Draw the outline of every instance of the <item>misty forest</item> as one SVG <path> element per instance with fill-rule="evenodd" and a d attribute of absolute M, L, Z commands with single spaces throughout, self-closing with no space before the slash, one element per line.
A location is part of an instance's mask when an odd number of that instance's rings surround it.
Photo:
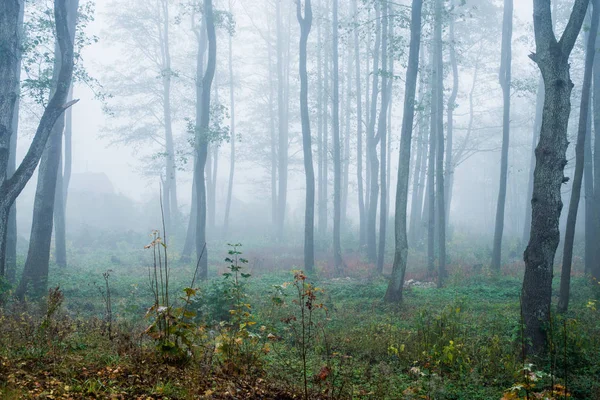
<path fill-rule="evenodd" d="M 0 0 L 0 399 L 600 399 L 600 0 Z"/>

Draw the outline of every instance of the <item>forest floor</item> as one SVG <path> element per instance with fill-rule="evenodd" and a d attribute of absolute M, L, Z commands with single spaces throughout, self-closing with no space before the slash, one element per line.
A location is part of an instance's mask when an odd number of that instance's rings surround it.
<path fill-rule="evenodd" d="M 480 268 L 453 268 L 444 288 L 438 289 L 429 283 L 426 271 L 411 272 L 406 279 L 412 279 L 400 306 L 383 303 L 387 279 L 371 275 L 360 260 L 348 261 L 348 276 L 334 277 L 323 267 L 310 283 L 302 274 L 276 270 L 275 264 L 294 265 L 294 261 L 272 263 L 273 267 L 249 255 L 249 263 L 219 263 L 217 254 L 211 261 L 211 278 L 192 293 L 182 291 L 190 284 L 195 266 L 170 262 L 170 293 L 174 303 L 168 311 L 151 308 L 155 301 L 149 282 L 149 269 L 137 260 L 104 256 L 95 259 L 83 257 L 65 270 L 52 267 L 50 287 L 60 287 L 60 291 L 51 291 L 45 304 L 7 302 L 0 309 L 0 399 L 42 398 L 53 399 L 103 398 L 126 399 L 300 399 L 306 396 L 316 399 L 494 399 L 541 398 L 600 399 L 600 293 L 600 286 L 581 276 L 574 277 L 570 313 L 552 317 L 550 355 L 533 363 L 523 360 L 519 297 L 522 277 L 519 264 L 507 266 L 501 276 Z M 160 319 L 165 311 L 172 322 L 166 336 L 160 336 Z"/>

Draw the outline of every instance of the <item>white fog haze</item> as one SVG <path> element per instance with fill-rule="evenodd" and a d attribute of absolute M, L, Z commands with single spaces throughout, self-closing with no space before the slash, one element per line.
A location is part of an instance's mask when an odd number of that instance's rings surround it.
<path fill-rule="evenodd" d="M 600 63 L 597 58 L 600 0 L 0 0 L 0 398 L 241 399 L 600 399 L 600 156 Z"/>

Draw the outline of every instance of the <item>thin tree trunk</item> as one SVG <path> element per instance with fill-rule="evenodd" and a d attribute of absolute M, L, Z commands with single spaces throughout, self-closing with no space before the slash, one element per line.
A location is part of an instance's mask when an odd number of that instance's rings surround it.
<path fill-rule="evenodd" d="M 278 201 L 277 190 L 278 174 L 277 151 L 277 137 L 275 125 L 275 114 L 274 116 L 275 104 L 274 96 L 275 89 L 274 87 L 275 75 L 273 71 L 272 54 L 272 47 L 269 42 L 267 45 L 268 52 L 269 72 L 269 95 L 268 99 L 269 105 L 269 125 L 271 144 L 270 152 L 271 164 L 271 211 L 273 231 L 275 237 L 276 237 L 278 216 Z M 269 27 L 269 37 L 272 35 Z"/>
<path fill-rule="evenodd" d="M 284 43 L 282 22 L 281 2 L 277 0 L 276 5 L 277 31 L 277 76 L 278 88 L 277 97 L 278 119 L 278 176 L 279 180 L 278 185 L 278 214 L 277 237 L 279 241 L 283 240 L 284 234 L 285 218 L 287 199 L 288 156 L 288 129 L 286 115 L 285 78 L 284 57 Z"/>
<path fill-rule="evenodd" d="M 375 125 L 377 118 L 377 100 L 379 89 L 379 53 L 381 49 L 382 56 L 384 52 L 381 48 L 381 37 L 382 37 L 380 4 L 375 2 L 376 16 L 376 33 L 375 46 L 373 50 L 373 76 L 371 100 L 370 104 L 371 112 L 368 130 L 367 139 L 368 166 L 370 178 L 369 183 L 369 204 L 367 226 L 367 257 L 370 262 L 377 263 L 377 238 L 376 225 L 379 189 L 378 177 L 379 169 L 379 161 L 377 157 L 377 139 L 375 133 Z"/>
<path fill-rule="evenodd" d="M 343 268 L 343 262 L 341 252 L 341 190 L 342 177 L 341 168 L 341 152 L 339 110 L 339 60 L 338 47 L 339 43 L 338 20 L 338 0 L 333 0 L 333 19 L 332 17 L 333 39 L 332 57 L 333 65 L 332 82 L 333 86 L 332 107 L 333 148 L 334 180 L 334 201 L 333 206 L 334 210 L 333 223 L 333 238 L 334 264 L 336 273 L 340 274 Z"/>
<path fill-rule="evenodd" d="M 499 194 L 497 204 L 495 228 L 492 257 L 491 264 L 491 268 L 496 271 L 500 271 L 501 261 L 502 242 L 503 236 L 505 208 L 507 187 L 508 165 L 509 138 L 510 132 L 510 100 L 512 64 L 512 53 L 511 48 L 513 24 L 513 0 L 504 0 L 504 14 L 500 76 L 499 78 L 503 93 L 503 135 L 501 156 Z"/>
<path fill-rule="evenodd" d="M 570 201 L 567 220 L 563 254 L 559 301 L 558 302 L 558 311 L 562 313 L 566 312 L 568 308 L 570 289 L 570 284 L 573 250 L 576 223 L 577 219 L 583 175 L 584 165 L 584 150 L 588 124 L 588 117 L 590 109 L 590 102 L 593 66 L 596 49 L 596 39 L 598 32 L 598 26 L 600 14 L 600 8 L 597 1 L 593 7 L 591 27 L 589 33 L 589 37 L 586 49 L 584 78 L 582 85 L 582 94 L 580 108 L 578 134 L 576 144 L 576 162 Z"/>
<path fill-rule="evenodd" d="M 359 210 L 359 243 L 361 247 L 365 245 L 366 233 L 366 218 L 363 179 L 363 122 L 361 69 L 360 45 L 358 33 L 358 11 L 357 0 L 352 0 L 353 11 L 354 35 L 354 51 L 355 73 L 356 99 L 357 133 L 357 158 L 356 162 L 357 166 L 358 206 Z"/>
<path fill-rule="evenodd" d="M 421 68 L 419 103 L 421 106 L 419 111 L 420 115 L 418 124 L 417 155 L 415 178 L 413 182 L 413 195 L 411 201 L 411 216 L 409 230 L 409 244 L 415 248 L 422 243 L 423 212 L 423 205 L 424 191 L 426 183 L 427 169 L 427 144 L 429 131 L 430 105 L 431 101 L 428 99 L 427 90 L 427 80 L 426 73 L 427 67 L 425 45 L 420 51 Z"/>
<path fill-rule="evenodd" d="M 171 95 L 171 83 L 173 72 L 171 68 L 171 64 L 169 28 L 169 0 L 160 0 L 161 14 L 162 18 L 161 23 L 161 30 L 159 35 L 160 41 L 162 64 L 163 69 L 161 72 L 163 88 L 163 115 L 165 127 L 165 142 L 166 160 L 165 187 L 167 195 L 163 199 L 164 203 L 165 225 L 168 230 L 175 226 L 178 212 L 178 208 L 176 178 L 175 153 L 172 126 Z"/>
<path fill-rule="evenodd" d="M 352 91 L 352 65 L 351 48 L 348 44 L 347 49 L 345 85 L 346 91 L 345 95 L 346 101 L 344 109 L 345 111 L 345 120 L 344 149 L 342 158 L 343 160 L 343 171 L 341 215 L 341 220 L 342 226 L 347 226 L 347 211 L 348 205 L 349 183 L 350 155 L 350 119 L 352 111 L 351 109 Z"/>
<path fill-rule="evenodd" d="M 228 38 L 228 53 L 230 101 L 230 164 L 228 186 L 227 196 L 225 210 L 224 225 L 223 229 L 224 235 L 228 235 L 231 204 L 232 200 L 234 179 L 236 150 L 235 145 L 236 141 L 235 110 L 234 80 L 233 69 L 233 56 L 232 35 L 230 34 Z M 229 0 L 229 12 L 232 13 L 232 1 Z"/>
<path fill-rule="evenodd" d="M 201 87 L 197 87 L 197 101 L 200 101 L 201 107 L 197 109 L 197 113 L 196 118 L 199 119 L 198 129 L 196 135 L 196 142 L 197 160 L 195 173 L 198 204 L 196 234 L 196 251 L 198 257 L 203 256 L 200 261 L 199 278 L 206 281 L 208 274 L 208 246 L 206 246 L 207 199 L 206 193 L 205 169 L 208 153 L 208 133 L 210 118 L 210 105 L 211 87 L 214 78 L 216 66 L 216 57 L 217 47 L 212 0 L 204 0 L 204 17 L 208 41 L 208 53 L 207 66 L 202 80 Z"/>
<path fill-rule="evenodd" d="M 454 176 L 453 144 L 454 110 L 457 106 L 456 102 L 459 86 L 459 76 L 456 52 L 455 25 L 455 12 L 456 2 L 452 0 L 449 21 L 449 52 L 453 78 L 452 85 L 452 91 L 449 97 L 447 105 L 447 130 L 445 172 L 445 211 L 446 225 L 449 225 L 451 200 L 450 189 L 453 184 Z"/>
<path fill-rule="evenodd" d="M 427 221 L 427 265 L 429 274 L 433 276 L 435 269 L 435 222 L 436 212 L 435 189 L 435 183 L 437 132 L 437 125 L 436 123 L 438 110 L 437 71 L 437 66 L 435 56 L 436 52 L 435 48 L 437 44 L 433 43 L 431 50 L 431 111 L 429 144 L 428 167 L 427 186 L 426 193 L 427 205 L 424 213 L 427 217 L 422 219 Z"/>
<path fill-rule="evenodd" d="M 308 84 L 307 61 L 307 43 L 312 24 L 312 11 L 311 0 L 306 0 L 304 7 L 304 18 L 302 15 L 302 6 L 299 0 L 297 3 L 297 17 L 301 30 L 299 57 L 300 55 L 299 70 L 301 85 L 300 101 L 301 103 L 301 115 L 303 146 L 304 163 L 306 184 L 304 248 L 304 268 L 307 273 L 312 273 L 314 265 L 314 214 L 315 192 L 315 178 L 312 155 L 311 131 L 310 126 L 308 102 Z"/>
<path fill-rule="evenodd" d="M 446 213 L 445 208 L 444 191 L 445 187 L 444 182 L 444 124 L 443 111 L 444 107 L 443 102 L 443 45 L 442 36 L 443 0 L 436 0 L 435 11 L 436 23 L 434 32 L 435 50 L 435 58 L 434 62 L 436 70 L 435 78 L 437 79 L 436 86 L 436 117 L 435 117 L 437 141 L 436 158 L 436 195 L 437 205 L 438 253 L 438 287 L 442 287 L 444 279 L 447 275 L 446 266 L 446 228 L 445 217 Z"/>
<path fill-rule="evenodd" d="M 381 48 L 382 60 L 381 64 L 384 71 L 384 76 L 382 77 L 381 106 L 378 123 L 377 134 L 375 141 L 380 143 L 380 153 L 381 159 L 379 176 L 380 180 L 379 184 L 381 189 L 380 206 L 379 240 L 378 245 L 376 270 L 380 275 L 383 271 L 385 252 L 386 230 L 387 218 L 385 211 L 387 207 L 386 201 L 387 199 L 387 189 L 386 185 L 387 181 L 386 175 L 387 163 L 387 116 L 389 100 L 389 96 L 391 80 L 386 76 L 388 65 L 388 41 L 389 37 L 388 26 L 388 5 L 384 3 L 382 15 L 382 43 Z M 375 205 L 377 200 L 375 197 Z"/>
<path fill-rule="evenodd" d="M 415 98 L 419 65 L 419 56 L 421 36 L 422 0 L 413 0 L 411 11 L 411 37 L 408 64 L 406 75 L 405 94 L 403 120 L 400 142 L 400 150 L 395 208 L 395 246 L 394 259 L 391 278 L 384 299 L 389 302 L 401 302 L 403 293 L 403 286 L 407 264 L 408 254 L 407 225 L 407 212 L 409 177 L 411 145 L 411 140 L 415 110 Z"/>
<path fill-rule="evenodd" d="M 70 180 L 72 163 L 72 110 L 70 109 L 65 112 L 64 141 L 64 155 L 60 158 L 57 177 L 54 212 L 55 259 L 58 266 L 65 268 L 67 267 L 66 236 L 66 208 L 68 188 Z M 73 89 L 71 85 L 67 101 L 71 101 L 73 97 Z M 69 12 L 77 13 L 77 10 L 69 10 Z"/>

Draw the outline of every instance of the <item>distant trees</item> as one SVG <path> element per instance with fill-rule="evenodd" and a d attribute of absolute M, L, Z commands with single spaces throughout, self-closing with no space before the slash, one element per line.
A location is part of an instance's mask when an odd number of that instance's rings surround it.
<path fill-rule="evenodd" d="M 555 252 L 560 240 L 559 219 L 563 204 L 561 198 L 561 187 L 567 180 L 564 175 L 564 169 L 567 163 L 566 152 L 568 144 L 567 135 L 568 118 L 571 110 L 570 97 L 573 84 L 570 78 L 569 57 L 581 29 L 590 0 L 576 0 L 566 28 L 560 40 L 555 39 L 550 1 L 534 0 L 534 25 L 536 52 L 530 56 L 540 69 L 544 81 L 545 93 L 540 139 L 535 151 L 536 156 L 532 200 L 532 218 L 529 242 L 524 254 L 525 270 L 522 292 L 522 309 L 525 326 L 525 334 L 528 339 L 527 353 L 534 355 L 544 352 L 546 348 L 547 334 L 544 327 L 550 320 L 550 310 L 552 290 L 552 280 Z"/>
<path fill-rule="evenodd" d="M 105 77 L 107 89 L 114 95 L 109 107 L 114 115 L 107 130 L 114 143 L 124 143 L 135 146 L 144 146 L 139 155 L 151 159 L 144 167 L 144 173 L 162 181 L 165 219 L 167 230 L 173 228 L 171 222 L 178 220 L 179 210 L 177 192 L 177 151 L 174 130 L 178 107 L 174 106 L 172 95 L 179 73 L 173 66 L 172 45 L 173 40 L 171 6 L 169 0 L 157 0 L 153 1 L 132 1 L 113 8 L 107 37 L 124 50 L 126 58 L 120 65 L 112 65 L 107 68 L 109 72 Z"/>

